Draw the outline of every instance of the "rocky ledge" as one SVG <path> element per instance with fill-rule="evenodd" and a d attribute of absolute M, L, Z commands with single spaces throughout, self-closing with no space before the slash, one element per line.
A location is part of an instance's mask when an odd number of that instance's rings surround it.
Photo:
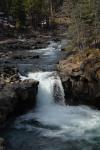
<path fill-rule="evenodd" d="M 0 150 L 5 150 L 6 149 L 5 146 L 6 148 L 5 144 L 5 140 L 2 138 L 0 138 Z"/>
<path fill-rule="evenodd" d="M 73 105 L 78 105 L 80 104 L 92 106 L 97 108 L 100 109 L 100 51 L 98 50 L 87 50 L 89 51 L 82 52 L 78 52 L 78 54 L 72 55 L 65 60 L 60 61 L 58 67 L 58 68 L 63 85 L 65 93 L 66 104 Z"/>
<path fill-rule="evenodd" d="M 38 85 L 39 83 L 38 81 L 30 80 L 26 80 L 22 81 L 19 76 L 18 71 L 16 68 L 12 68 L 7 66 L 0 68 L 0 126 L 4 125 L 8 119 L 9 118 L 11 118 L 11 116 L 14 116 L 22 113 L 26 111 L 30 108 L 35 106 L 36 102 L 36 97 L 38 89 Z"/>

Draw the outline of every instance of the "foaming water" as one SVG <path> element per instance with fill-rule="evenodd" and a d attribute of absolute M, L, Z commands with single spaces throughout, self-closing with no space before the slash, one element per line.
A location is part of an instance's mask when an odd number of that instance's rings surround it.
<path fill-rule="evenodd" d="M 3 134 L 7 140 L 8 145 L 7 146 L 7 150 L 44 150 L 100 150 L 100 111 L 91 109 L 91 108 L 84 106 L 65 106 L 64 99 L 64 93 L 60 78 L 59 77 L 56 72 L 39 72 L 35 73 L 29 73 L 27 77 L 21 76 L 21 80 L 30 79 L 34 79 L 39 81 L 39 85 L 37 99 L 37 104 L 35 109 L 22 116 L 18 117 L 10 127 L 9 126 L 5 134 Z M 51 42 L 47 48 L 43 49 L 33 50 L 29 52 L 39 54 L 40 59 L 36 59 L 32 60 L 32 64 L 20 64 L 20 71 L 22 74 L 26 74 L 32 70 L 32 66 L 34 66 L 35 70 L 55 70 L 55 65 L 63 56 L 61 52 L 61 44 L 59 43 Z M 63 44 L 64 45 L 65 41 Z M 0 135 L 1 137 L 1 132 Z"/>
<path fill-rule="evenodd" d="M 44 52 L 43 56 L 44 54 L 44 56 L 49 55 L 47 56 L 51 55 L 56 54 L 57 51 L 61 51 L 61 43 L 59 42 L 57 43 L 53 41 L 51 41 L 47 48 L 44 48 L 38 49 L 38 52 L 36 48 L 36 50 L 30 50 L 30 52 L 36 52 L 37 53 Z"/>
<path fill-rule="evenodd" d="M 42 124 L 38 126 L 40 131 L 41 128 L 42 134 L 43 136 L 50 137 L 59 137 L 65 139 L 74 139 L 79 138 L 79 137 L 84 139 L 96 136 L 96 135 L 100 136 L 100 112 L 98 111 L 85 106 L 65 106 L 64 101 L 64 94 L 63 89 L 60 78 L 58 76 L 56 72 L 39 72 L 37 73 L 30 73 L 29 72 L 28 77 L 20 77 L 24 80 L 25 79 L 35 79 L 39 81 L 40 82 L 38 91 L 37 100 L 37 105 L 35 111 L 31 111 L 27 114 L 24 115 L 18 118 L 15 123 L 15 127 L 18 129 L 22 129 L 23 128 L 28 130 L 31 131 L 34 129 L 34 123 L 28 123 L 33 120 L 34 120 Z M 52 130 L 52 127 L 55 127 L 54 130 Z"/>

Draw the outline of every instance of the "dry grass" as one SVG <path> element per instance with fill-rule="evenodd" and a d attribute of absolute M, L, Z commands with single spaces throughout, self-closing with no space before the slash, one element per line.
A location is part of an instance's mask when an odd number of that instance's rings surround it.
<path fill-rule="evenodd" d="M 80 52 L 73 57 L 70 58 L 70 60 L 74 63 L 80 63 L 84 60 L 89 58 L 98 57 L 100 56 L 100 50 L 94 49 L 89 49 L 87 50 L 83 51 L 85 52 Z"/>

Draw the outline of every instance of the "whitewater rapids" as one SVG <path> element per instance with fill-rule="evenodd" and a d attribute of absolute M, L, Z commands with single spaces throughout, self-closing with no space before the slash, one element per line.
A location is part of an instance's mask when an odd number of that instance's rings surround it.
<path fill-rule="evenodd" d="M 32 110 L 28 113 L 18 118 L 15 122 L 15 127 L 18 129 L 25 129 L 28 131 L 32 131 L 34 128 L 34 123 L 31 124 L 32 120 L 38 121 L 39 125 L 39 127 L 37 123 L 37 128 L 42 131 L 43 136 L 52 137 L 58 137 L 66 139 L 82 138 L 82 139 L 91 137 L 96 135 L 98 131 L 99 135 L 100 135 L 100 112 L 96 110 L 92 110 L 91 108 L 84 106 L 65 106 L 64 101 L 64 92 L 61 81 L 59 77 L 56 72 L 38 72 L 36 73 L 30 73 L 29 72 L 28 77 L 25 77 L 21 76 L 22 80 L 27 79 L 34 79 L 39 81 L 39 86 L 37 98 L 37 105 L 35 110 L 34 111 Z M 57 98 L 61 100 L 55 101 L 55 99 L 54 92 L 58 92 L 57 94 Z M 57 91 L 54 91 L 54 87 L 56 83 Z M 56 130 L 52 130 L 53 127 Z M 48 127 L 47 129 L 45 128 Z M 95 132 L 90 132 L 93 131 Z"/>
<path fill-rule="evenodd" d="M 66 56 L 66 53 L 62 52 L 61 49 L 62 43 L 56 43 L 51 41 L 47 48 L 29 51 L 31 53 L 38 53 L 41 59 L 36 59 L 32 60 L 32 64 L 19 64 L 19 72 L 24 75 L 29 74 L 26 76 L 21 76 L 21 80 L 30 79 L 34 79 L 39 81 L 38 93 L 37 98 L 37 103 L 36 108 L 17 118 L 16 119 L 6 131 L 4 135 L 8 142 L 7 150 L 64 150 L 100 150 L 100 111 L 91 109 L 91 108 L 84 106 L 65 106 L 64 92 L 60 78 L 54 70 L 56 70 L 56 65 L 58 61 Z M 35 71 L 48 71 L 46 72 L 38 72 L 32 73 L 32 66 L 35 67 Z"/>

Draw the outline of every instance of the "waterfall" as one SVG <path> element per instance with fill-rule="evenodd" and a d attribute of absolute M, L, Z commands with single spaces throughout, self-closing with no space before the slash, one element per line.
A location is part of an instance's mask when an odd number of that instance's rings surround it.
<path fill-rule="evenodd" d="M 56 72 L 39 72 L 35 73 L 30 73 L 29 72 L 28 77 L 25 77 L 21 76 L 22 80 L 29 79 L 34 79 L 39 81 L 39 85 L 37 99 L 37 104 L 35 110 L 32 110 L 26 114 L 20 117 L 19 116 L 15 122 L 15 127 L 18 129 L 24 128 L 28 130 L 33 130 L 34 126 L 34 120 L 42 125 L 41 130 L 43 126 L 48 127 L 46 126 L 53 127 L 51 126 L 59 128 L 59 130 L 45 130 L 45 133 L 43 129 L 43 134 L 45 134 L 47 136 L 58 136 L 62 137 L 62 135 L 64 135 L 66 139 L 66 133 L 68 137 L 75 138 L 81 136 L 85 136 L 84 133 L 88 136 L 86 133 L 87 130 L 90 131 L 99 127 L 100 127 L 100 124 L 98 124 L 98 121 L 100 121 L 100 113 L 85 106 L 65 106 L 64 99 L 64 92 L 61 81 L 59 77 Z"/>
<path fill-rule="evenodd" d="M 39 72 L 35 73 L 30 73 L 29 72 L 28 77 L 25 77 L 21 76 L 22 80 L 27 79 L 34 79 L 39 81 L 39 85 L 37 99 L 37 105 L 36 109 L 41 109 L 45 108 L 50 107 L 53 105 L 59 104 L 60 105 L 65 105 L 64 102 L 65 104 L 64 100 L 65 102 L 64 96 L 64 92 L 60 78 L 57 74 L 57 72 Z"/>
<path fill-rule="evenodd" d="M 23 80 L 28 79 L 34 79 L 39 81 L 38 93 L 37 98 L 37 104 L 35 109 L 35 113 L 32 112 L 25 115 L 20 118 L 23 119 L 21 118 L 25 119 L 26 117 L 26 121 L 28 119 L 36 118 L 36 120 L 43 122 L 41 123 L 52 124 L 52 121 L 56 123 L 55 124 L 57 123 L 57 114 L 61 115 L 61 111 L 63 108 L 67 108 L 65 106 L 64 92 L 60 78 L 57 74 L 57 72 L 37 72 L 35 73 L 30 73 L 29 72 L 28 77 L 25 77 L 21 76 L 22 81 Z M 62 119 L 58 117 L 58 122 L 64 121 L 63 116 Z"/>
<path fill-rule="evenodd" d="M 78 150 L 82 149 L 83 150 L 95 149 L 95 146 L 99 150 L 100 148 L 100 111 L 92 109 L 88 107 L 84 106 L 65 106 L 64 92 L 60 78 L 57 74 L 58 73 L 54 71 L 52 72 L 40 72 L 30 73 L 26 76 L 20 76 L 22 80 L 33 79 L 38 80 L 39 82 L 37 98 L 37 103 L 36 107 L 25 114 L 17 117 L 15 121 L 11 125 L 10 131 L 7 129 L 6 139 L 8 139 L 9 146 L 8 150 L 20 150 L 18 149 L 25 150 L 34 150 L 32 149 L 39 150 L 67 150 L 65 149 L 72 150 L 76 149 Z M 55 65 L 59 60 L 62 56 L 62 52 L 60 52 L 61 48 L 61 44 L 57 43 L 51 42 L 47 48 L 43 49 L 33 50 L 29 52 L 37 54 L 38 52 L 41 57 L 39 60 L 32 60 L 33 64 L 20 64 L 20 73 L 24 74 L 28 72 L 34 68 L 37 70 L 55 70 Z"/>

